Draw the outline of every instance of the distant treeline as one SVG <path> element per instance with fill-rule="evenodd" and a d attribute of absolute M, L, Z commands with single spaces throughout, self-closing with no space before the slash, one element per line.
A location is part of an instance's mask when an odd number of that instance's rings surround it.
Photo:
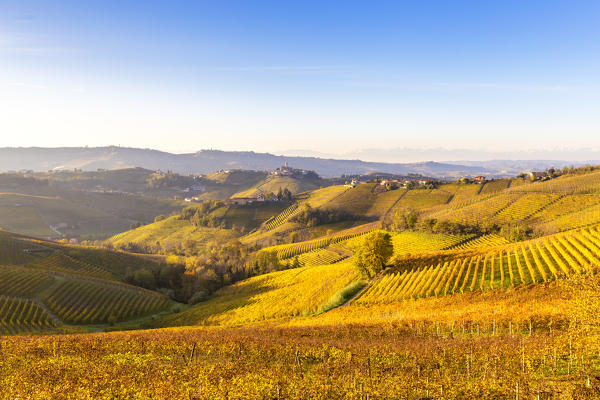
<path fill-rule="evenodd" d="M 392 219 L 384 222 L 384 227 L 389 230 L 399 232 L 407 230 L 433 233 L 457 235 L 465 235 L 472 234 L 476 235 L 493 234 L 499 234 L 514 242 L 530 239 L 541 234 L 536 232 L 530 227 L 523 223 L 515 224 L 500 224 L 493 222 L 483 221 L 479 224 L 465 224 L 456 222 L 444 221 L 431 218 L 421 218 L 416 212 L 399 212 L 394 215 Z"/>

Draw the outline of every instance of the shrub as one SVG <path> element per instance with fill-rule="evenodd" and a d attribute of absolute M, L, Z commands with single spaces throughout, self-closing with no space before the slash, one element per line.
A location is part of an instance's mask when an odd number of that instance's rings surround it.
<path fill-rule="evenodd" d="M 207 300 L 209 296 L 207 291 L 203 290 L 198 290 L 200 291 L 195 292 L 188 301 L 188 304 L 193 305 Z"/>

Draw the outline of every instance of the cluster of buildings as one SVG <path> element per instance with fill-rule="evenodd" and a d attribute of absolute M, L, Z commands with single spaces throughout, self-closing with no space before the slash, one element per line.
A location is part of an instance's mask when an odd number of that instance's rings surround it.
<path fill-rule="evenodd" d="M 462 177 L 464 178 L 459 179 L 459 182 L 462 183 L 470 183 L 483 184 L 487 182 L 487 180 L 485 176 L 477 176 L 473 178 Z"/>
<path fill-rule="evenodd" d="M 409 178 L 403 179 L 383 179 L 379 182 L 381 186 L 388 188 L 409 188 L 417 186 L 421 186 L 424 187 L 436 184 L 435 180 L 424 178 L 417 178 L 413 179 Z"/>
<path fill-rule="evenodd" d="M 548 171 L 543 171 L 535 172 L 537 171 L 533 171 L 528 173 L 528 175 L 531 181 L 536 181 L 550 179 L 551 176 L 550 175 Z"/>
<path fill-rule="evenodd" d="M 294 168 L 289 166 L 287 162 L 284 165 L 268 173 L 273 176 L 297 177 L 305 176 L 309 174 L 309 171 L 302 169 Z"/>

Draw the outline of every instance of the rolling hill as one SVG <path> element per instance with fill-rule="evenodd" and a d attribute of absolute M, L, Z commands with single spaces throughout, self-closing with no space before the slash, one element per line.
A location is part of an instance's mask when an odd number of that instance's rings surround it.
<path fill-rule="evenodd" d="M 174 303 L 163 294 L 126 283 L 127 275 L 141 270 L 159 272 L 165 264 L 160 258 L 135 255 L 103 249 L 56 243 L 0 231 L 0 333 L 34 332 L 61 329 L 65 326 L 72 325 L 103 324 L 120 322 L 163 311 Z"/>
<path fill-rule="evenodd" d="M 413 173 L 437 177 L 456 177 L 492 173 L 493 171 L 480 166 L 470 167 L 460 165 L 426 162 L 407 164 L 399 164 L 368 162 L 353 160 L 324 159 L 313 157 L 278 156 L 267 153 L 243 152 L 232 152 L 213 150 L 202 150 L 195 153 L 181 154 L 174 154 L 147 149 L 113 147 L 83 148 L 77 147 L 55 148 L 0 148 L 0 171 L 30 170 L 39 171 L 80 169 L 87 171 L 95 171 L 99 169 L 118 169 L 134 167 L 140 167 L 151 170 L 173 171 L 182 174 L 208 174 L 218 170 L 236 169 L 269 171 L 279 167 L 287 162 L 295 167 L 315 171 L 320 175 L 326 177 L 333 177 L 345 174 L 363 174 L 371 172 L 383 172 L 401 174 Z"/>
<path fill-rule="evenodd" d="M 598 212 L 598 172 L 568 174 L 539 183 L 510 178 L 478 184 L 448 183 L 433 187 L 389 190 L 374 182 L 353 186 L 335 185 L 299 193 L 292 202 L 258 202 L 241 205 L 231 200 L 198 202 L 174 215 L 110 238 L 113 247 L 138 246 L 137 251 L 160 252 L 163 258 L 38 240 L 1 231 L 0 240 L 0 271 L 0 331 L 7 334 L 133 328 L 167 328 L 143 331 L 43 337 L 2 337 L 3 372 L 31 387 L 40 387 L 30 372 L 19 367 L 18 357 L 25 357 L 43 370 L 51 359 L 51 376 L 56 366 L 79 365 L 72 370 L 89 379 L 101 369 L 115 371 L 107 380 L 150 377 L 162 387 L 134 384 L 130 394 L 200 396 L 248 398 L 314 397 L 387 398 L 408 393 L 407 398 L 480 398 L 509 398 L 517 393 L 524 398 L 563 395 L 572 398 L 593 398 L 597 385 L 589 376 L 595 373 L 597 336 L 582 333 L 573 325 L 586 323 L 574 309 L 594 296 L 576 285 L 594 285 L 600 265 L 600 216 Z M 166 255 L 180 254 L 179 246 L 195 243 L 190 258 L 209 258 L 202 271 L 224 261 L 210 261 L 209 255 L 232 244 L 243 247 L 249 258 L 240 260 L 251 276 L 240 280 L 216 276 L 225 283 L 188 306 L 177 305 L 161 293 L 125 283 L 128 270 L 162 271 Z M 395 250 L 389 266 L 370 279 L 362 275 L 354 265 L 355 253 L 368 232 L 389 232 Z M 261 269 L 257 262 L 265 258 L 282 270 Z M 172 383 L 172 377 L 189 383 L 185 391 Z M 229 179 L 228 173 L 221 172 L 212 179 Z M 198 269 L 191 269 L 187 277 L 199 275 Z"/>

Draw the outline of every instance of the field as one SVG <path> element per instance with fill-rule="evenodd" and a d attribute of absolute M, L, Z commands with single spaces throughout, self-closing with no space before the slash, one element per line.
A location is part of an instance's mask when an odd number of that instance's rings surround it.
<path fill-rule="evenodd" d="M 179 328 L 145 331 L 59 336 L 17 336 L 0 338 L 2 348 L 0 390 L 6 397 L 35 399 L 50 398 L 80 399 L 107 398 L 278 399 L 440 399 L 495 398 L 502 399 L 597 398 L 600 384 L 596 378 L 600 365 L 596 349 L 583 339 L 569 338 L 556 329 L 550 334 L 547 326 L 511 325 L 492 325 L 493 319 L 487 325 L 411 324 L 380 323 L 376 325 L 343 323 L 338 318 L 332 325 L 314 326 L 260 326 L 231 329 L 217 328 Z"/>

